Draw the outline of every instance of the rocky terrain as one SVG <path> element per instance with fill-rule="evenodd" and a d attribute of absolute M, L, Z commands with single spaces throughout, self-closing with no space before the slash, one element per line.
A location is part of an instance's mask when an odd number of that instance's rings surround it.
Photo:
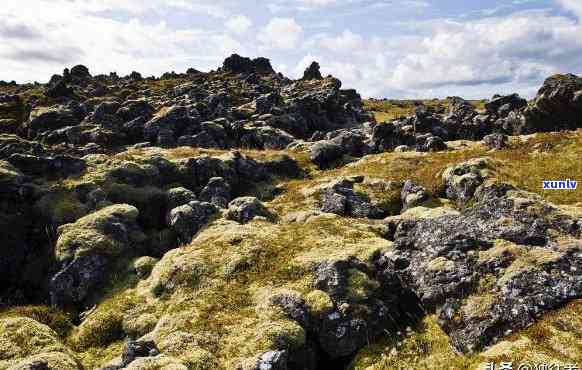
<path fill-rule="evenodd" d="M 52 77 L 47 84 L 0 83 L 0 369 L 175 369 L 314 369 L 482 368 L 484 363 L 495 361 L 582 364 L 582 190 L 543 191 L 542 180 L 582 180 L 582 78 L 570 74 L 549 76 L 532 102 L 515 95 L 493 97 L 480 106 L 458 97 L 447 98 L 446 105 L 420 103 L 409 115 L 382 122 L 381 101 L 363 101 L 357 91 L 343 88 L 338 78 L 322 76 L 315 61 L 300 80 L 291 80 L 273 70 L 268 59 L 231 56 L 217 70 L 206 73 L 191 69 L 184 74 L 167 73 L 160 77 L 93 75 L 81 64 Z"/>

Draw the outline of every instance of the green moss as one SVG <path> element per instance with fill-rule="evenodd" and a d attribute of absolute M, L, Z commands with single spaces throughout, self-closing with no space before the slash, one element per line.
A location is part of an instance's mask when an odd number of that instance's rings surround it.
<path fill-rule="evenodd" d="M 55 308 L 46 306 L 24 306 L 20 307 L 16 307 L 0 311 L 0 318 L 19 317 L 23 317 L 30 318 L 49 327 L 57 333 L 59 337 L 64 338 L 70 333 L 73 328 L 73 325 L 70 316 L 66 313 Z"/>
<path fill-rule="evenodd" d="M 84 217 L 78 220 L 73 224 L 69 224 L 59 227 L 59 237 L 55 249 L 55 255 L 59 261 L 63 261 L 82 256 L 92 252 L 105 253 L 103 254 L 118 255 L 123 250 L 124 243 L 114 238 L 115 237 L 106 231 L 113 219 L 129 224 L 134 223 L 139 213 L 135 207 L 127 205 L 118 204 L 100 210 Z"/>
<path fill-rule="evenodd" d="M 375 280 L 370 279 L 366 274 L 356 269 L 349 269 L 347 274 L 348 280 L 348 286 L 346 291 L 346 295 L 350 301 L 355 302 L 359 302 L 364 301 L 370 298 L 374 291 L 379 288 L 379 283 Z"/>
<path fill-rule="evenodd" d="M 138 304 L 136 299 L 131 293 L 119 293 L 108 298 L 99 305 L 94 310 L 71 335 L 70 340 L 71 345 L 78 351 L 85 351 L 93 347 L 104 347 L 122 339 L 125 335 L 123 328 L 123 312 Z"/>
<path fill-rule="evenodd" d="M 54 225 L 61 225 L 74 222 L 78 219 L 86 215 L 88 211 L 88 207 L 81 203 L 75 195 L 69 192 L 63 191 L 57 191 L 59 192 L 50 193 L 41 198 L 36 204 L 36 206 L 41 214 Z"/>
<path fill-rule="evenodd" d="M 296 322 L 287 320 L 278 320 L 280 321 L 275 321 L 263 323 L 257 328 L 257 333 L 258 347 L 264 350 L 271 349 L 282 349 L 293 350 L 299 348 L 305 344 L 305 333 L 302 327 L 297 324 Z"/>
<path fill-rule="evenodd" d="M 444 257 L 438 257 L 432 260 L 431 260 L 427 263 L 425 268 L 429 271 L 434 272 L 451 272 L 453 271 L 455 267 L 454 262 Z"/>
<path fill-rule="evenodd" d="M 332 311 L 334 307 L 333 302 L 328 294 L 320 290 L 314 290 L 305 295 L 305 300 L 310 309 L 310 313 L 317 317 L 320 317 Z"/>
<path fill-rule="evenodd" d="M 211 352 L 201 347 L 201 346 L 207 343 L 209 339 L 202 336 L 195 335 L 182 331 L 178 331 L 166 336 L 162 341 L 158 343 L 158 347 L 163 354 L 181 359 L 190 369 L 214 369 L 218 368 L 217 360 Z"/>
<path fill-rule="evenodd" d="M 435 318 L 429 316 L 416 326 L 410 334 L 405 336 L 385 336 L 377 342 L 366 347 L 358 353 L 348 368 L 352 370 L 377 369 L 433 369 L 437 370 L 460 369 L 476 369 L 480 359 L 476 357 L 457 355 L 451 348 L 448 337 L 437 324 Z"/>
<path fill-rule="evenodd" d="M 149 313 L 145 313 L 136 317 L 132 315 L 125 316 L 122 322 L 123 332 L 133 338 L 138 338 L 152 331 L 157 323 L 159 319 L 154 315 Z"/>
<path fill-rule="evenodd" d="M 150 274 L 152 270 L 159 260 L 152 257 L 144 256 L 134 260 L 132 265 L 133 269 L 139 278 L 147 278 Z"/>
<path fill-rule="evenodd" d="M 149 291 L 155 296 L 160 296 L 164 294 L 170 294 L 180 287 L 194 289 L 204 275 L 209 273 L 209 266 L 205 264 L 200 252 L 190 250 L 176 249 L 167 253 L 161 261 L 156 264 L 151 273 L 151 276 L 144 283 L 141 288 L 142 292 Z"/>
<path fill-rule="evenodd" d="M 59 339 L 57 333 L 47 326 L 40 323 L 30 318 L 20 317 L 12 317 L 0 319 L 0 368 L 5 368 L 11 363 L 19 361 L 27 357 L 44 353 L 53 352 L 62 353 L 66 355 L 72 355 L 69 350 Z"/>
<path fill-rule="evenodd" d="M 25 358 L 20 361 L 14 363 L 8 370 L 28 369 L 31 364 L 38 362 L 47 363 L 49 369 L 70 370 L 79 370 L 80 366 L 75 358 L 67 354 L 60 352 L 44 352 L 44 353 L 33 355 Z"/>
<path fill-rule="evenodd" d="M 120 313 L 112 310 L 108 311 L 99 310 L 84 321 L 79 327 L 71 339 L 74 348 L 78 350 L 85 350 L 92 347 L 102 347 L 123 338 L 123 319 Z"/>

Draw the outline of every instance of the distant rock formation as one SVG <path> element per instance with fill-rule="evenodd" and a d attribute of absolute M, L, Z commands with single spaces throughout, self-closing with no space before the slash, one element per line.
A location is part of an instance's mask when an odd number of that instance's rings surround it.
<path fill-rule="evenodd" d="M 304 72 L 303 78 L 301 79 L 306 80 L 319 80 L 323 79 L 323 78 L 320 72 L 320 65 L 315 61 L 310 64 L 310 65 Z"/>

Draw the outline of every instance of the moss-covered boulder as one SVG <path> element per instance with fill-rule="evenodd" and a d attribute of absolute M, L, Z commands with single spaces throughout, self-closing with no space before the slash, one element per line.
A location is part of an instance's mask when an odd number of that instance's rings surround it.
<path fill-rule="evenodd" d="M 47 326 L 29 318 L 19 317 L 0 319 L 0 369 L 22 369 L 28 364 L 39 361 L 47 364 L 52 369 L 76 370 L 81 368 L 78 364 L 71 350 L 64 345 L 60 340 L 56 332 Z"/>
<path fill-rule="evenodd" d="M 107 271 L 109 262 L 114 258 L 137 247 L 144 237 L 136 223 L 139 212 L 134 206 L 119 204 L 107 207 L 80 219 L 75 223 L 61 226 L 58 231 L 59 237 L 55 249 L 56 260 L 60 263 L 61 269 L 51 280 L 51 302 L 60 307 L 64 307 L 79 304 L 86 298 L 90 291 L 100 283 Z"/>

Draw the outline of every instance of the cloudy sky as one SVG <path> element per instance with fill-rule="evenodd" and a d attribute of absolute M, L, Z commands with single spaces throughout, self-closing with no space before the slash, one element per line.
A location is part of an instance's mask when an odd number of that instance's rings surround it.
<path fill-rule="evenodd" d="M 225 57 L 235 52 L 249 57 L 264 56 L 270 58 L 276 70 L 296 79 L 313 59 L 320 62 L 323 73 L 339 77 L 346 87 L 355 87 L 366 97 L 414 98 L 459 95 L 469 98 L 484 98 L 496 93 L 518 92 L 531 97 L 546 76 L 559 72 L 582 73 L 582 0 L 213 0 L 7 0 L 0 9 L 0 80 L 35 81 L 46 82 L 53 73 L 61 73 L 64 67 L 81 63 L 87 65 L 93 74 L 115 71 L 124 75 L 135 69 L 145 75 L 158 75 L 167 71 L 184 72 L 189 66 L 205 71 L 217 68 Z"/>

